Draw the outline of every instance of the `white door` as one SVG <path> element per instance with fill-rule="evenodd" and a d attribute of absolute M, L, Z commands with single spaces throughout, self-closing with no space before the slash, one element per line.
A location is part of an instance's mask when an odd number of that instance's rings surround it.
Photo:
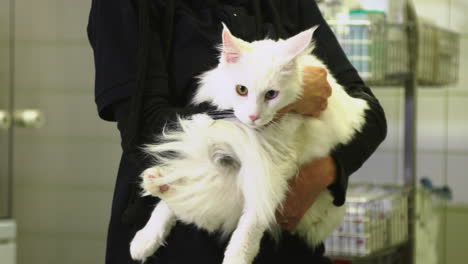
<path fill-rule="evenodd" d="M 5 264 L 16 264 L 16 235 L 15 222 L 11 219 L 12 215 L 11 190 L 11 150 L 12 146 L 11 137 L 11 94 L 11 38 L 11 25 L 10 6 L 11 8 L 10 0 L 0 0 L 0 263 Z"/>
<path fill-rule="evenodd" d="M 106 123 L 98 118 L 94 101 L 94 70 L 92 52 L 87 40 L 86 29 L 91 0 L 0 0 L 0 110 L 9 113 L 14 112 L 18 118 L 8 129 L 0 129 L 0 218 L 14 218 L 17 225 L 17 264 L 76 264 L 104 262 L 105 242 L 113 189 L 120 153 L 120 141 L 114 123 Z M 0 264 L 7 264 L 0 256 Z"/>
<path fill-rule="evenodd" d="M 10 15 L 10 0 L 0 0 L 0 219 L 10 218 L 11 214 L 11 187 L 10 170 L 10 147 L 11 149 L 10 138 L 11 134 L 10 127 L 10 112 L 11 102 L 10 92 L 11 86 L 10 79 L 11 75 L 10 66 L 11 62 L 10 33 L 11 22 Z"/>

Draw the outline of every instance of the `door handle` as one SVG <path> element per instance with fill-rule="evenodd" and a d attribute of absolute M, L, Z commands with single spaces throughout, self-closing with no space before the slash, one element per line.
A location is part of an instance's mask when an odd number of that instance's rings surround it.
<path fill-rule="evenodd" d="M 9 129 L 9 128 L 11 124 L 11 117 L 8 111 L 0 110 L 0 129 L 4 129 L 5 130 Z"/>
<path fill-rule="evenodd" d="M 44 114 L 39 110 L 35 109 L 24 109 L 20 110 L 15 110 L 13 114 L 13 123 L 15 126 L 27 128 L 39 128 L 43 126 L 45 122 Z"/>

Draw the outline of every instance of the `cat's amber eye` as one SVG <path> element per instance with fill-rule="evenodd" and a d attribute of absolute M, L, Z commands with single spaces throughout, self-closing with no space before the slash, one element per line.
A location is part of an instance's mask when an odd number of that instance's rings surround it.
<path fill-rule="evenodd" d="M 265 99 L 267 100 L 271 100 L 277 97 L 279 93 L 279 91 L 271 90 L 269 90 L 265 95 Z"/>
<path fill-rule="evenodd" d="M 248 94 L 248 90 L 247 87 L 246 87 L 242 85 L 236 85 L 236 91 L 239 95 L 244 96 L 246 96 Z"/>

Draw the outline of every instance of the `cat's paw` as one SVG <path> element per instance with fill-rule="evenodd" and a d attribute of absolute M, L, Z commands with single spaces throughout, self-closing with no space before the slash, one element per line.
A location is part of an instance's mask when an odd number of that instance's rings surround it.
<path fill-rule="evenodd" d="M 161 185 L 157 184 L 156 182 L 159 177 L 162 177 L 161 170 L 161 169 L 157 167 L 153 167 L 148 169 L 147 169 L 143 172 L 142 177 L 142 182 L 141 186 L 145 191 L 146 192 L 154 196 L 159 196 L 169 190 L 169 185 L 165 184 Z"/>
<path fill-rule="evenodd" d="M 162 244 L 157 237 L 153 234 L 142 229 L 142 230 L 138 231 L 133 239 L 130 244 L 130 252 L 132 259 L 137 260 L 144 262 L 147 258 L 154 254 L 157 250 Z"/>
<path fill-rule="evenodd" d="M 222 264 L 251 264 L 251 261 L 250 263 L 244 258 L 240 256 L 225 256 L 223 260 Z"/>
<path fill-rule="evenodd" d="M 237 240 L 233 241 L 231 240 L 224 254 L 224 258 L 222 264 L 251 264 L 256 256 L 259 250 L 259 246 L 255 246 L 255 242 L 254 244 L 249 243 L 252 241 L 241 241 Z M 235 236 L 235 234 L 232 235 Z"/>

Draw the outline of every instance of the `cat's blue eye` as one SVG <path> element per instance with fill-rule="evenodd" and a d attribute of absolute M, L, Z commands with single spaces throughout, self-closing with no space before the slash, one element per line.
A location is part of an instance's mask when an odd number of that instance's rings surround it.
<path fill-rule="evenodd" d="M 265 99 L 267 100 L 271 100 L 277 97 L 279 93 L 279 91 L 271 90 L 269 90 L 265 95 Z"/>

